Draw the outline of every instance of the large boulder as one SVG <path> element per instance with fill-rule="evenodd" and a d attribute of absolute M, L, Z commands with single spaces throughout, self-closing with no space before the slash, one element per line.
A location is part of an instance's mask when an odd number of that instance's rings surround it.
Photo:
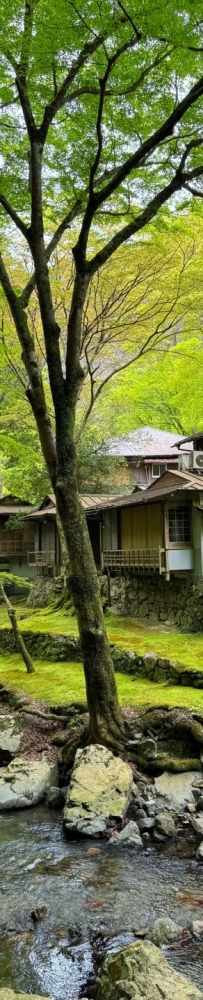
<path fill-rule="evenodd" d="M 192 787 L 196 780 L 199 780 L 199 772 L 194 771 L 190 771 L 179 774 L 173 774 L 166 771 L 158 777 L 155 778 L 155 785 L 157 794 L 164 803 L 175 810 L 178 810 L 185 807 L 188 802 L 194 802 L 195 800 L 193 794 Z"/>
<path fill-rule="evenodd" d="M 124 1000 L 124 998 L 131 1000 L 173 1000 L 203 1000 L 203 993 L 190 981 L 184 976 L 173 970 L 159 949 L 149 941 L 135 943 L 109 956 L 104 963 L 97 982 L 97 1000 Z"/>
<path fill-rule="evenodd" d="M 114 756 L 108 749 L 97 744 L 88 746 L 83 750 L 77 751 L 70 785 L 68 789 L 64 813 L 64 822 L 67 832 L 91 836 L 98 836 L 104 834 L 106 830 L 114 824 L 122 821 L 126 813 L 132 794 L 133 774 L 129 765 L 119 758 Z"/>
<path fill-rule="evenodd" d="M 15 809 L 32 806 L 42 801 L 45 797 L 49 787 L 57 784 L 58 777 L 57 766 L 55 763 L 49 763 L 45 753 L 37 760 L 31 761 L 27 761 L 23 758 L 17 758 L 0 771 L 0 812 Z"/>

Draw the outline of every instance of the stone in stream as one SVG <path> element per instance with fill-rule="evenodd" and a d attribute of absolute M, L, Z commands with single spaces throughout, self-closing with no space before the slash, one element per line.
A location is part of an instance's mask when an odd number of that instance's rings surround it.
<path fill-rule="evenodd" d="M 64 796 L 62 790 L 57 786 L 53 786 L 51 785 L 48 789 L 46 796 L 46 801 L 49 807 L 55 809 L 61 808 L 64 804 Z"/>
<path fill-rule="evenodd" d="M 175 825 L 174 820 L 170 812 L 161 812 L 157 814 L 155 822 L 158 831 L 162 834 L 167 837 L 172 837 L 176 836 L 176 829 Z"/>
<path fill-rule="evenodd" d="M 70 785 L 68 789 L 64 814 L 64 824 L 68 834 L 76 833 L 89 836 L 98 836 L 104 834 L 111 826 L 122 821 L 126 813 L 132 796 L 133 774 L 129 765 L 120 758 L 115 756 L 106 747 L 96 744 L 77 751 Z"/>
<path fill-rule="evenodd" d="M 199 817 L 198 813 L 195 817 L 192 816 L 191 819 L 192 826 L 195 832 L 196 833 L 200 836 L 202 837 L 203 835 L 203 815 L 202 813 Z"/>
<path fill-rule="evenodd" d="M 203 1000 L 203 993 L 190 981 L 186 977 L 174 970 L 157 947 L 149 941 L 141 942 L 139 941 L 109 956 L 104 962 L 97 981 L 97 1000 L 123 1000 L 127 997 L 132 1000 Z"/>
<path fill-rule="evenodd" d="M 174 942 L 181 938 L 183 933 L 183 928 L 175 922 L 175 921 L 168 917 L 158 917 L 154 922 L 149 930 L 148 935 L 150 939 L 155 945 L 160 946 L 164 944 L 169 944 Z"/>
<path fill-rule="evenodd" d="M 139 849 L 143 846 L 142 841 L 137 823 L 133 821 L 129 821 L 124 828 L 124 829 L 110 838 L 109 843 L 110 845 L 119 846 L 130 847 L 132 846 Z"/>
<path fill-rule="evenodd" d="M 194 936 L 198 938 L 199 938 L 203 937 L 203 920 L 196 920 L 191 922 L 191 931 Z"/>
<path fill-rule="evenodd" d="M 166 771 L 160 776 L 155 778 L 155 786 L 157 795 L 162 799 L 164 804 L 170 808 L 177 810 L 177 811 L 185 806 L 189 802 L 193 802 L 194 798 L 192 786 L 199 777 L 199 772 L 195 771 L 185 772 L 178 774 L 174 774 Z"/>
<path fill-rule="evenodd" d="M 5 768 L 1 768 L 0 775 L 0 812 L 15 809 L 32 806 L 42 801 L 45 797 L 50 785 L 57 785 L 58 775 L 58 771 L 56 763 L 49 763 L 45 753 L 37 760 L 28 761 L 23 758 L 16 758 Z"/>

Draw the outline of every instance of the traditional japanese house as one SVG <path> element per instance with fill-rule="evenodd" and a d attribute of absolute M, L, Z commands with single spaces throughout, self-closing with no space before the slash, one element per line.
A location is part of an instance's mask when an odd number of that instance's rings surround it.
<path fill-rule="evenodd" d="M 129 494 L 123 497 L 109 498 L 94 507 L 94 513 L 101 518 L 101 557 L 103 569 L 112 572 L 128 570 L 138 573 L 162 573 L 169 581 L 171 573 L 192 573 L 203 578 L 203 476 L 187 471 L 174 470 L 165 472 L 154 484 L 143 491 Z M 93 513 L 89 508 L 88 514 Z"/>
<path fill-rule="evenodd" d="M 180 459 L 179 444 L 181 440 L 182 450 L 189 456 L 192 449 L 191 439 L 186 439 L 177 438 L 176 434 L 148 426 L 142 426 L 126 434 L 108 440 L 105 448 L 106 454 L 119 458 L 125 458 L 128 475 L 127 481 L 132 485 L 136 484 L 144 489 L 151 484 L 167 470 L 178 469 Z"/>
<path fill-rule="evenodd" d="M 29 523 L 33 524 L 33 543 L 28 552 L 28 560 L 29 566 L 46 575 L 56 575 L 60 574 L 62 568 L 63 560 L 59 531 L 57 526 L 56 507 L 54 494 L 50 494 L 45 497 L 37 511 L 33 512 L 29 518 Z M 100 569 L 101 563 L 101 519 L 98 513 L 95 517 L 95 508 L 107 500 L 107 495 L 96 495 L 86 496 L 81 497 L 83 508 L 86 514 L 88 528 L 96 566 Z"/>
<path fill-rule="evenodd" d="M 33 510 L 33 506 L 22 499 L 13 495 L 9 494 L 0 498 L 0 571 L 6 571 L 18 576 L 27 577 L 34 577 L 34 572 L 28 565 L 28 551 L 33 546 L 34 538 L 34 528 L 31 522 L 27 520 L 28 513 Z M 12 516 L 12 530 L 10 526 L 10 519 Z M 14 515 L 16 516 L 16 525 Z"/>

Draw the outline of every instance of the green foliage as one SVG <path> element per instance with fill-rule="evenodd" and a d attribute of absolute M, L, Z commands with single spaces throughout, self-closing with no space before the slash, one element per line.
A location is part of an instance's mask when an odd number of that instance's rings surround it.
<path fill-rule="evenodd" d="M 17 577 L 19 576 L 5 571 L 0 571 L 0 583 L 4 586 L 8 587 L 14 584 L 15 584 L 22 589 L 24 584 L 27 588 L 31 587 L 31 585 L 28 579 L 24 577 Z"/>
<path fill-rule="evenodd" d="M 7 197 L 14 196 L 16 208 L 25 216 L 29 209 L 28 168 L 28 144 L 23 119 L 16 106 L 15 65 L 21 63 L 23 75 L 29 64 L 28 92 L 37 124 L 41 122 L 42 110 L 51 101 L 63 82 L 65 74 L 79 56 L 79 42 L 81 50 L 92 41 L 92 52 L 82 60 L 75 83 L 74 73 L 67 100 L 56 116 L 56 125 L 50 125 L 45 161 L 44 180 L 44 199 L 56 218 L 60 177 L 60 208 L 66 210 L 72 197 L 84 190 L 87 183 L 89 170 L 96 148 L 95 122 L 98 104 L 99 82 L 106 69 L 106 53 L 110 57 L 116 48 L 130 41 L 133 22 L 140 37 L 116 62 L 112 70 L 108 98 L 105 103 L 103 122 L 105 137 L 100 165 L 100 174 L 115 163 L 115 144 L 117 164 L 123 157 L 123 151 L 134 146 L 140 133 L 144 141 L 152 130 L 158 128 L 173 109 L 178 89 L 184 94 L 188 80 L 195 80 L 202 74 L 201 45 L 201 3 L 181 2 L 160 0 L 158 6 L 146 0 L 125 3 L 129 21 L 123 17 L 118 3 L 107 0 L 102 5 L 95 0 L 84 0 L 81 11 L 68 0 L 62 0 L 59 10 L 57 0 L 42 0 L 29 6 L 29 13 L 33 12 L 33 29 L 27 12 L 27 35 L 23 38 L 24 4 L 21 0 L 15 3 L 15 10 L 11 0 L 2 0 L 1 7 L 0 32 L 2 57 L 0 94 L 2 107 L 2 134 L 5 168 L 2 187 Z M 191 130 L 198 135 L 199 105 L 186 116 L 182 130 L 171 146 L 174 162 L 181 148 L 186 127 L 190 138 Z M 158 180 L 171 176 L 171 158 L 162 153 L 156 163 L 150 165 L 150 185 L 156 189 Z M 145 191 L 148 168 L 145 164 L 142 169 L 141 186 Z M 122 194 L 127 215 L 129 188 L 124 184 Z M 200 154 L 198 147 L 193 153 L 193 162 L 198 164 Z M 94 39 L 100 34 L 104 43 L 93 47 Z"/>

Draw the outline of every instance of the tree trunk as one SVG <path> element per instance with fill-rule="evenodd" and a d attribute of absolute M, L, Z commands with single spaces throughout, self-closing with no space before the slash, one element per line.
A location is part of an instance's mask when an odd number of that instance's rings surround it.
<path fill-rule="evenodd" d="M 66 542 L 63 529 L 59 515 L 56 508 L 56 520 L 60 542 L 60 547 L 61 551 L 63 572 L 64 584 L 63 589 L 61 594 L 54 602 L 53 608 L 56 611 L 63 608 L 69 611 L 72 607 L 72 613 L 75 614 L 75 610 L 73 604 L 72 598 L 69 585 L 70 566 Z"/>
<path fill-rule="evenodd" d="M 15 647 L 20 653 L 25 664 L 28 673 L 30 674 L 36 672 L 31 658 L 25 645 L 17 624 L 16 612 L 9 600 L 6 594 L 3 584 L 1 582 L 0 587 L 0 592 L 3 600 L 6 606 L 9 618 L 15 641 Z"/>
<path fill-rule="evenodd" d="M 90 731 L 89 735 L 92 741 L 107 745 L 117 752 L 123 749 L 125 734 L 124 720 L 119 706 L 113 665 L 105 627 L 97 575 L 85 517 L 75 483 L 75 462 L 72 448 L 72 452 L 70 465 L 65 476 L 59 476 L 56 488 L 56 496 L 58 509 L 69 553 L 71 575 L 68 579 L 76 611 L 83 658 L 90 723 Z"/>

